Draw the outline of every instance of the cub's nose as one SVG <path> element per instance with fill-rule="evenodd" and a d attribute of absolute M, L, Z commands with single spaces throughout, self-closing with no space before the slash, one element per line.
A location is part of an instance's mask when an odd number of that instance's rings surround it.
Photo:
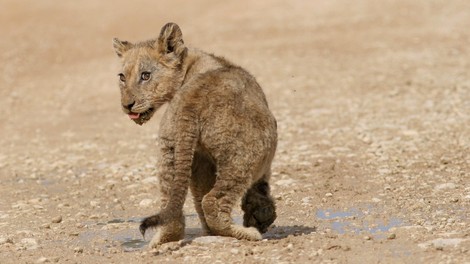
<path fill-rule="evenodd" d="M 123 107 L 127 110 L 131 111 L 131 110 L 135 103 L 135 101 L 132 102 L 128 104 L 123 104 Z"/>

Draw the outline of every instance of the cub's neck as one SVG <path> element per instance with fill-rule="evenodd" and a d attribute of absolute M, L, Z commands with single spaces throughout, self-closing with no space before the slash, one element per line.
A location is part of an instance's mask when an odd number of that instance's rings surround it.
<path fill-rule="evenodd" d="M 221 58 L 197 49 L 188 48 L 188 53 L 183 64 L 183 71 L 185 74 L 182 84 L 183 85 L 186 83 L 191 81 L 194 77 L 209 71 L 224 67 L 228 62 Z"/>

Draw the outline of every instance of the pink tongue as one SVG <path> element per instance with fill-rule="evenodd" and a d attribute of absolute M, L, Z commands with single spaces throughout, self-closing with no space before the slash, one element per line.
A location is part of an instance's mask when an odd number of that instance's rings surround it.
<path fill-rule="evenodd" d="M 132 119 L 137 119 L 141 116 L 140 115 L 139 113 L 132 113 L 132 112 L 127 115 Z"/>

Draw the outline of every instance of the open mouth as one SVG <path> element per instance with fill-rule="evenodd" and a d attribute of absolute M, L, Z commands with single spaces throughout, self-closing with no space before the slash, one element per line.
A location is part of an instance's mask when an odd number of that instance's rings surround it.
<path fill-rule="evenodd" d="M 129 112 L 128 115 L 130 119 L 131 119 L 138 124 L 141 125 L 145 122 L 148 121 L 153 114 L 155 110 L 155 108 L 150 108 L 144 112 L 140 113 Z"/>

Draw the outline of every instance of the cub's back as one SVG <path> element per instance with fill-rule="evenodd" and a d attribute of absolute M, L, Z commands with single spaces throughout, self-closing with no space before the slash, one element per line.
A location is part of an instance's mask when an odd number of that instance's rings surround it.
<path fill-rule="evenodd" d="M 181 107 L 194 110 L 198 117 L 201 138 L 200 143 L 215 156 L 225 156 L 224 149 L 235 147 L 244 149 L 256 149 L 261 153 L 265 149 L 269 153 L 273 153 L 277 142 L 276 121 L 268 107 L 267 101 L 262 89 L 253 76 L 241 67 L 232 64 L 221 58 L 214 57 L 219 66 L 193 77 L 181 90 Z"/>
<path fill-rule="evenodd" d="M 249 115 L 258 112 L 272 116 L 268 108 L 268 104 L 263 90 L 252 75 L 242 68 L 233 64 L 222 58 L 211 55 L 206 56 L 210 56 L 216 66 L 214 68 L 195 76 L 187 83 L 182 88 L 182 95 L 185 101 L 194 105 L 202 111 L 205 110 L 210 112 L 219 111 L 225 112 L 232 110 L 239 115 Z"/>

